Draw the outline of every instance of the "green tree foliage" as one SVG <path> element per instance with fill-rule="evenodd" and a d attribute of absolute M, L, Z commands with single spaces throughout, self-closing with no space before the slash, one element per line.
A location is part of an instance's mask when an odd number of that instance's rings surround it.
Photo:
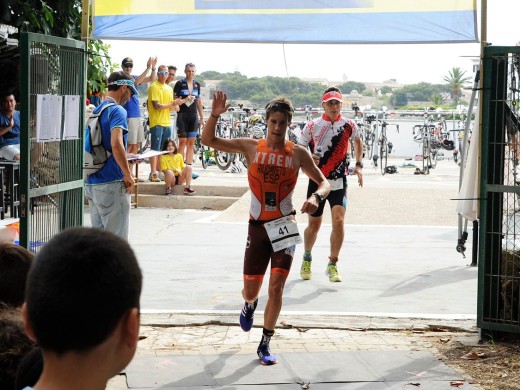
<path fill-rule="evenodd" d="M 446 98 L 442 95 L 438 94 L 431 96 L 431 101 L 433 104 L 433 106 L 438 107 L 442 106 L 446 101 Z"/>
<path fill-rule="evenodd" d="M 261 107 L 276 96 L 282 95 L 290 99 L 296 107 L 302 107 L 308 104 L 317 105 L 325 87 L 319 84 L 305 82 L 295 77 L 285 78 L 268 76 L 259 78 L 248 78 L 238 72 L 234 73 L 219 74 L 215 71 L 201 73 L 200 78 L 207 80 L 220 80 L 218 88 L 226 92 L 230 100 L 249 100 L 256 106 Z"/>
<path fill-rule="evenodd" d="M 45 1 L 39 0 L 9 0 L 9 6 L 11 13 L 11 21 L 21 32 L 33 32 L 62 37 L 69 38 L 79 39 L 81 24 L 81 0 L 49 0 Z"/>
<path fill-rule="evenodd" d="M 352 81 L 348 81 L 337 86 L 343 93 L 350 94 L 352 90 L 357 90 L 359 94 L 366 90 L 366 86 L 364 83 Z"/>
<path fill-rule="evenodd" d="M 407 85 L 397 91 L 405 93 L 408 101 L 431 101 L 434 95 L 439 95 L 443 93 L 449 92 L 448 86 L 439 84 L 432 84 L 424 82 L 419 83 Z"/>
<path fill-rule="evenodd" d="M 81 39 L 81 24 L 82 20 L 81 9 L 82 4 L 81 0 L 9 0 L 9 6 L 11 13 L 11 23 L 18 28 L 20 32 L 33 32 L 67 38 L 77 39 Z M 103 81 L 106 77 L 114 68 L 108 53 L 109 45 L 103 44 L 102 40 L 89 40 L 87 49 L 88 55 L 88 90 L 94 92 L 105 89 Z"/>
<path fill-rule="evenodd" d="M 462 71 L 459 67 L 455 67 L 449 71 L 447 75 L 443 77 L 443 80 L 447 82 L 450 88 L 455 104 L 457 104 L 460 99 L 461 95 L 461 91 L 463 87 L 464 83 L 471 81 L 471 77 L 465 76 L 466 71 Z"/>
<path fill-rule="evenodd" d="M 104 91 L 106 87 L 105 83 L 105 79 L 116 67 L 111 61 L 111 59 L 108 54 L 110 45 L 104 44 L 102 40 L 89 40 L 88 43 L 87 85 L 89 92 L 93 92 Z"/>
<path fill-rule="evenodd" d="M 243 77 L 241 78 L 247 79 L 247 77 L 243 75 L 239 72 L 238 71 L 230 73 L 231 72 L 225 73 L 223 73 L 215 71 L 206 71 L 197 75 L 197 79 L 199 82 L 209 80 L 226 80 L 224 79 L 239 77 L 237 78 Z"/>
<path fill-rule="evenodd" d="M 382 94 L 392 93 L 390 92 L 392 92 L 392 88 L 388 86 L 384 85 L 386 86 L 382 86 L 381 89 L 380 88 Z"/>
<path fill-rule="evenodd" d="M 400 90 L 395 91 L 392 97 L 391 102 L 393 106 L 399 107 L 406 106 L 408 103 L 408 98 L 406 92 L 405 93 L 402 89 L 398 89 Z"/>

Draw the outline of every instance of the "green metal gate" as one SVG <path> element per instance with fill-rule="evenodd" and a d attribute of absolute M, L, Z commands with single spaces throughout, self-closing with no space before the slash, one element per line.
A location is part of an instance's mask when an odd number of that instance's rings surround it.
<path fill-rule="evenodd" d="M 484 62 L 481 159 L 480 218 L 479 276 L 477 322 L 484 334 L 491 334 L 495 332 L 520 333 L 520 165 L 520 106 L 520 47 L 490 47 L 485 48 Z"/>
<path fill-rule="evenodd" d="M 20 182 L 20 244 L 35 252 L 46 242 L 63 229 L 83 225 L 83 127 L 85 111 L 85 51 L 83 42 L 40 34 L 24 33 L 21 37 L 20 53 L 21 57 L 21 145 Z"/>

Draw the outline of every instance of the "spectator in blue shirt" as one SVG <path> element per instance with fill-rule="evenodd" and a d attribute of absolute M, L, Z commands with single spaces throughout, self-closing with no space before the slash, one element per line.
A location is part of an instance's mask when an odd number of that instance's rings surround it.
<path fill-rule="evenodd" d="M 91 223 L 93 227 L 101 228 L 116 234 L 124 238 L 128 239 L 128 232 L 130 208 L 130 195 L 135 184 L 128 164 L 126 151 L 128 130 L 127 121 L 127 113 L 123 106 L 133 95 L 137 93 L 132 77 L 121 71 L 114 72 L 109 76 L 107 85 L 108 89 L 105 100 L 92 112 L 97 113 L 107 104 L 111 102 L 116 104 L 104 110 L 100 117 L 103 145 L 111 154 L 106 163 L 96 172 L 87 176 L 86 181 L 85 193 L 91 210 Z"/>
<path fill-rule="evenodd" d="M 20 160 L 20 111 L 15 110 L 16 102 L 15 96 L 11 93 L 7 93 L 2 96 L 1 101 L 0 124 L 0 157 L 9 160 Z"/>

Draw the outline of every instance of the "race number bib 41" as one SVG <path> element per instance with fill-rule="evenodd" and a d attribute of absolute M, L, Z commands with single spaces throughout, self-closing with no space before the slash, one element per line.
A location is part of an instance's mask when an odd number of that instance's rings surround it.
<path fill-rule="evenodd" d="M 296 222 L 291 216 L 286 216 L 264 224 L 266 230 L 274 251 L 276 252 L 296 244 L 303 242 L 298 230 Z"/>

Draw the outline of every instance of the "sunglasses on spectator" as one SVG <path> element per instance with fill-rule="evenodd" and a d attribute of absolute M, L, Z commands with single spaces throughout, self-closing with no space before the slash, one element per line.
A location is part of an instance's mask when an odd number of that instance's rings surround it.
<path fill-rule="evenodd" d="M 278 102 L 274 101 L 276 102 L 271 102 L 266 105 L 266 110 L 273 109 L 280 109 L 285 110 L 290 112 L 294 112 L 294 108 L 289 105 L 289 104 L 282 102 Z"/>
<path fill-rule="evenodd" d="M 161 75 L 167 75 L 170 74 L 166 71 L 159 71 L 158 74 Z"/>
<path fill-rule="evenodd" d="M 133 64 L 126 64 L 122 67 L 127 68 L 133 68 Z"/>
<path fill-rule="evenodd" d="M 177 75 L 174 73 L 169 73 L 169 76 L 174 77 Z"/>

